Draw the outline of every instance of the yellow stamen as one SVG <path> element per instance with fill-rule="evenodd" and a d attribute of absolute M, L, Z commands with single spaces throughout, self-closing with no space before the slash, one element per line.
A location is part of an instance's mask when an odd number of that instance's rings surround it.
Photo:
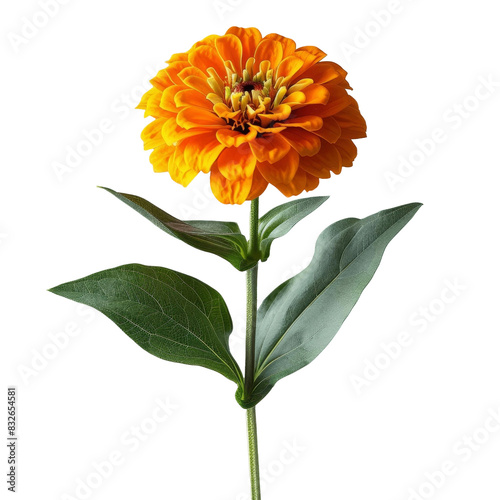
<path fill-rule="evenodd" d="M 240 100 L 243 94 L 244 93 L 238 92 L 240 93 L 235 93 L 231 95 L 231 101 L 233 109 L 236 111 L 240 109 Z"/>
<path fill-rule="evenodd" d="M 274 87 L 275 89 L 279 89 L 282 85 L 282 83 L 284 79 L 284 78 L 282 75 L 281 78 L 280 76 L 276 82 L 275 81 Z"/>
<path fill-rule="evenodd" d="M 245 92 L 244 96 L 242 97 L 240 107 L 241 107 L 241 111 L 244 113 L 250 100 L 250 96 L 248 92 Z"/>
<path fill-rule="evenodd" d="M 253 78 L 253 67 L 255 62 L 255 58 L 251 57 L 247 60 L 246 65 L 246 67 L 245 68 L 248 73 L 250 76 L 249 80 Z"/>
<path fill-rule="evenodd" d="M 221 95 L 222 95 L 222 89 L 215 78 L 209 78 L 208 77 L 207 82 L 215 93 Z"/>
<path fill-rule="evenodd" d="M 283 87 L 280 87 L 276 95 L 274 100 L 273 105 L 274 108 L 280 105 L 285 96 L 287 92 L 287 88 L 285 86 L 281 86 Z"/>
<path fill-rule="evenodd" d="M 300 80 L 289 88 L 288 90 L 290 94 L 297 91 L 300 91 L 315 82 L 314 81 L 314 80 L 309 78 L 305 78 Z"/>
<path fill-rule="evenodd" d="M 207 95 L 207 99 L 215 105 L 223 102 L 223 99 L 218 95 L 214 93 L 210 93 Z"/>
<path fill-rule="evenodd" d="M 211 67 L 207 69 L 208 74 L 212 77 L 213 80 L 217 83 L 218 89 L 217 91 L 213 90 L 216 92 L 220 94 L 221 95 L 223 95 L 224 83 L 222 79 L 220 77 L 215 69 Z M 211 86 L 213 89 L 212 85 Z"/>

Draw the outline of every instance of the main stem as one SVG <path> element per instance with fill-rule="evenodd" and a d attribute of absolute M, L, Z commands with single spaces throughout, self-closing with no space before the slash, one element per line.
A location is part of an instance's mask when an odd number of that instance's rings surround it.
<path fill-rule="evenodd" d="M 256 328 L 258 263 L 254 267 L 247 271 L 247 309 L 246 342 L 245 385 L 245 396 L 250 395 L 253 389 L 255 366 L 255 338 Z M 252 495 L 252 500 L 261 500 L 259 468 L 257 429 L 255 406 L 247 410 L 247 425 L 249 448 L 250 471 Z M 250 219 L 249 255 L 258 256 L 258 222 L 259 202 L 258 198 L 251 201 Z"/>

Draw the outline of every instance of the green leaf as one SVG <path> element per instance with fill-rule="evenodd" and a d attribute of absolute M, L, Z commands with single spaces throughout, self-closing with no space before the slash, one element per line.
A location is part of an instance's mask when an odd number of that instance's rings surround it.
<path fill-rule="evenodd" d="M 246 405 L 253 406 L 266 396 L 277 381 L 307 365 L 317 357 L 333 338 L 354 306 L 378 267 L 385 249 L 388 244 L 417 212 L 422 204 L 414 203 L 381 212 L 361 220 L 352 218 L 339 221 L 328 227 L 319 237 L 312 262 L 306 269 L 274 290 L 264 301 L 258 311 L 256 345 L 256 368 L 252 398 Z"/>
<path fill-rule="evenodd" d="M 103 188 L 132 208 L 165 232 L 197 249 L 218 255 L 229 262 L 241 272 L 254 266 L 257 261 L 248 257 L 248 244 L 246 238 L 241 232 L 237 224 L 233 222 L 203 221 L 182 221 L 165 212 L 148 201 L 138 196 L 117 192 L 108 188 Z"/>
<path fill-rule="evenodd" d="M 242 376 L 239 366 L 230 353 L 228 342 L 232 327 L 232 321 L 224 300 L 217 291 L 195 278 L 165 268 L 131 264 L 96 273 L 81 279 L 57 286 L 49 291 L 61 296 L 92 307 L 105 314 L 144 350 L 162 359 L 175 362 L 205 367 L 218 372 L 241 386 Z"/>
<path fill-rule="evenodd" d="M 260 218 L 259 223 L 258 235 L 260 244 L 261 257 L 263 262 L 267 260 L 270 254 L 270 248 L 272 243 L 275 239 L 285 235 L 300 221 L 315 210 L 329 198 L 327 197 L 311 197 L 309 198 L 294 200 L 276 207 Z"/>

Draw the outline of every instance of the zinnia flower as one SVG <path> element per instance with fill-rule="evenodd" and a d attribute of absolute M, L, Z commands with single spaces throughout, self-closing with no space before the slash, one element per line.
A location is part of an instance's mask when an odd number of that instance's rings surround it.
<path fill-rule="evenodd" d="M 144 95 L 138 107 L 154 119 L 141 133 L 146 149 L 153 149 L 150 159 L 156 172 L 168 172 L 174 181 L 187 186 L 199 172 L 210 173 L 211 188 L 217 199 L 223 203 L 240 204 L 260 196 L 270 183 L 288 197 L 317 188 L 320 180 L 341 172 L 343 166 L 352 166 L 357 151 L 352 139 L 366 137 L 366 124 L 360 113 L 356 100 L 347 93 L 346 89 L 351 89 L 345 78 L 347 73 L 335 62 L 320 62 L 327 55 L 313 45 L 297 48 L 293 40 L 273 33 L 263 38 L 258 29 L 231 27 L 224 36 L 211 35 L 196 44 L 187 52 L 173 55 L 166 68 L 160 71 L 151 81 L 154 87 Z"/>

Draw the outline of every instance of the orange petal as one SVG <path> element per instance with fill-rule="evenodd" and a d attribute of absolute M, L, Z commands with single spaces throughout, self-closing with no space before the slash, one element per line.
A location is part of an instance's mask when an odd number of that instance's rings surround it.
<path fill-rule="evenodd" d="M 284 184 L 280 184 L 274 185 L 287 197 L 299 195 L 305 189 L 307 180 L 307 176 L 305 171 L 300 168 L 298 168 L 294 178 L 288 183 Z"/>
<path fill-rule="evenodd" d="M 152 116 L 156 118 L 161 117 L 168 118 L 174 114 L 161 108 L 160 106 L 162 97 L 162 93 L 155 88 L 153 88 L 154 92 L 148 100 L 147 105 L 145 109 L 145 117 Z"/>
<path fill-rule="evenodd" d="M 172 179 L 176 182 L 186 187 L 196 176 L 199 172 L 186 163 L 184 157 L 184 152 L 185 146 L 182 144 L 175 147 L 175 151 L 173 155 L 169 158 L 168 170 Z"/>
<path fill-rule="evenodd" d="M 303 60 L 303 65 L 294 77 L 303 77 L 304 72 L 323 59 L 327 55 L 318 48 L 313 46 L 305 46 L 297 49 L 294 55 L 299 58 Z"/>
<path fill-rule="evenodd" d="M 364 119 L 357 108 L 350 106 L 335 115 L 336 120 L 342 129 L 342 136 L 350 138 L 359 138 L 366 137 L 366 123 Z"/>
<path fill-rule="evenodd" d="M 169 60 L 165 61 L 170 64 L 171 63 L 179 61 L 187 61 L 188 59 L 188 54 L 186 53 L 176 53 L 171 56 Z"/>
<path fill-rule="evenodd" d="M 160 70 L 154 78 L 150 80 L 150 83 L 156 88 L 161 91 L 162 91 L 169 86 L 173 84 L 165 68 L 165 69 Z"/>
<path fill-rule="evenodd" d="M 187 107 L 180 110 L 177 116 L 177 122 L 179 126 L 188 129 L 199 127 L 208 128 L 219 128 L 226 125 L 225 121 L 217 116 L 212 112 L 206 109 L 190 107 Z"/>
<path fill-rule="evenodd" d="M 205 134 L 209 131 L 207 128 L 195 128 L 188 130 L 184 129 L 178 125 L 175 117 L 171 117 L 166 119 L 162 127 L 161 133 L 164 141 L 168 145 L 172 146 L 182 140 L 196 135 Z"/>
<path fill-rule="evenodd" d="M 321 150 L 321 139 L 314 133 L 308 132 L 304 130 L 292 128 L 288 128 L 281 134 L 299 154 L 301 156 L 314 156 Z"/>
<path fill-rule="evenodd" d="M 225 148 L 220 155 L 217 162 L 218 167 L 223 176 L 230 180 L 236 180 L 245 177 L 251 177 L 254 171 L 256 163 L 256 160 L 248 144 L 244 144 L 237 148 L 235 147 Z"/>
<path fill-rule="evenodd" d="M 183 84 L 178 74 L 184 69 L 191 66 L 188 61 L 179 61 L 171 64 L 164 70 L 166 74 L 172 82 L 174 84 L 178 85 Z"/>
<path fill-rule="evenodd" d="M 319 104 L 324 105 L 328 103 L 330 97 L 330 93 L 326 87 L 322 85 L 318 84 L 311 84 L 301 91 L 306 95 L 306 105 Z"/>
<path fill-rule="evenodd" d="M 193 89 L 201 93 L 206 96 L 213 91 L 207 82 L 206 78 L 202 78 L 197 76 L 189 76 L 184 79 L 184 83 Z"/>
<path fill-rule="evenodd" d="M 291 81 L 297 73 L 302 67 L 304 63 L 303 60 L 298 57 L 294 56 L 288 56 L 281 61 L 277 69 L 276 74 L 276 80 L 282 76 L 286 81 Z"/>
<path fill-rule="evenodd" d="M 295 52 L 296 48 L 296 43 L 291 39 L 280 35 L 275 33 L 266 35 L 265 39 L 269 39 L 277 41 L 281 43 L 283 47 L 283 57 L 287 57 Z"/>
<path fill-rule="evenodd" d="M 213 104 L 204 96 L 199 92 L 193 89 L 186 89 L 177 92 L 174 97 L 175 106 L 179 107 L 192 106 L 204 108 L 211 110 L 213 109 Z"/>
<path fill-rule="evenodd" d="M 299 127 L 309 131 L 316 131 L 321 129 L 323 125 L 323 121 L 320 117 L 312 115 L 311 116 L 307 115 L 308 116 L 298 116 L 280 124 L 281 125 L 287 127 Z"/>
<path fill-rule="evenodd" d="M 144 142 L 144 150 L 152 149 L 164 144 L 164 141 L 162 137 L 162 127 L 166 120 L 167 119 L 161 118 L 156 119 L 145 127 L 141 134 L 141 137 Z"/>
<path fill-rule="evenodd" d="M 242 204 L 246 199 L 252 187 L 252 177 L 247 177 L 231 181 L 229 180 L 221 174 L 216 164 L 214 164 L 210 174 L 210 183 L 212 191 L 217 199 L 224 204 Z"/>
<path fill-rule="evenodd" d="M 249 124 L 250 130 L 254 130 L 258 133 L 262 134 L 271 133 L 278 133 L 284 130 L 286 130 L 286 127 L 276 126 L 264 128 L 253 124 Z"/>
<path fill-rule="evenodd" d="M 345 93 L 345 89 L 340 89 L 344 94 L 338 98 L 334 95 L 330 94 L 330 99 L 328 103 L 324 105 L 315 104 L 304 106 L 294 110 L 294 114 L 297 116 L 311 115 L 315 115 L 323 118 L 332 116 L 336 114 L 352 104 L 353 98 Z"/>
<path fill-rule="evenodd" d="M 196 42 L 191 48 L 188 52 L 189 52 L 188 55 L 192 52 L 197 48 L 201 46 L 206 46 L 215 47 L 215 43 L 217 38 L 219 38 L 219 35 L 208 35 L 200 41 Z"/>
<path fill-rule="evenodd" d="M 292 181 L 296 174 L 299 164 L 300 159 L 299 155 L 295 150 L 291 149 L 287 155 L 277 162 L 271 164 L 267 162 L 262 162 L 258 163 L 258 169 L 266 181 L 274 185 L 281 184 L 286 184 Z"/>
<path fill-rule="evenodd" d="M 240 114 L 241 116 L 241 110 L 234 111 L 225 104 L 223 103 L 218 103 L 213 106 L 213 110 L 219 117 L 227 119 L 236 119 Z"/>
<path fill-rule="evenodd" d="M 267 60 L 271 62 L 271 68 L 276 68 L 282 60 L 283 56 L 283 47 L 281 43 L 277 41 L 269 39 L 264 38 L 259 44 L 256 49 L 255 54 L 254 73 L 258 73 L 261 62 Z"/>
<path fill-rule="evenodd" d="M 330 169 L 326 165 L 326 161 L 329 159 L 321 152 L 313 157 L 305 157 L 301 158 L 300 164 L 300 168 L 304 170 L 305 172 L 314 176 L 321 179 L 326 179 L 331 177 L 331 173 Z"/>
<path fill-rule="evenodd" d="M 218 52 L 220 56 L 223 61 L 232 61 L 238 74 L 241 74 L 242 68 L 242 57 L 243 49 L 241 41 L 236 35 L 231 34 L 220 37 L 216 40 L 215 45 Z M 220 76 L 224 77 L 225 73 Z"/>
<path fill-rule="evenodd" d="M 145 93 L 142 97 L 140 102 L 135 109 L 139 109 L 146 110 L 147 106 L 147 104 L 150 98 L 159 93 L 161 96 L 161 92 L 160 92 L 154 87 L 153 87 Z"/>
<path fill-rule="evenodd" d="M 330 176 L 330 174 L 325 171 L 331 171 L 337 174 L 342 170 L 342 158 L 336 146 L 325 141 L 322 141 L 321 151 L 313 157 L 307 158 L 303 158 L 301 162 L 301 168 L 308 172 L 321 178 Z"/>
<path fill-rule="evenodd" d="M 357 148 L 352 140 L 341 137 L 336 143 L 335 145 L 342 158 L 342 164 L 347 167 L 353 166 L 353 162 L 357 155 Z"/>
<path fill-rule="evenodd" d="M 258 169 L 255 169 L 252 178 L 252 184 L 251 189 L 247 197 L 247 200 L 252 200 L 260 196 L 267 189 L 268 183 L 260 173 Z"/>
<path fill-rule="evenodd" d="M 164 141 L 167 145 L 172 146 L 179 141 L 179 134 L 185 130 L 177 124 L 176 117 L 170 117 L 165 120 L 163 125 L 161 133 Z M 203 131 L 206 132 L 206 130 Z"/>
<path fill-rule="evenodd" d="M 340 66 L 333 62 L 329 61 L 322 61 L 315 64 L 303 72 L 302 78 L 310 78 L 314 80 L 314 82 L 320 84 L 328 82 L 339 79 L 340 80 L 345 80 L 347 72 L 343 70 Z"/>
<path fill-rule="evenodd" d="M 166 145 L 165 144 L 154 149 L 150 156 L 150 161 L 153 166 L 154 172 L 168 172 L 169 158 L 175 153 L 175 147 Z"/>
<path fill-rule="evenodd" d="M 207 76 L 199 69 L 195 67 L 190 66 L 180 71 L 179 75 L 178 75 L 181 80 L 185 83 L 185 79 L 191 76 L 196 76 L 203 79 L 207 80 Z"/>
<path fill-rule="evenodd" d="M 262 127 L 266 127 L 272 122 L 280 122 L 288 119 L 292 111 L 291 107 L 287 104 L 281 104 L 275 108 L 271 110 L 271 113 L 265 114 L 259 114 L 260 119 Z"/>
<path fill-rule="evenodd" d="M 197 48 L 189 54 L 188 59 L 191 65 L 199 69 L 203 72 L 208 75 L 207 69 L 213 67 L 219 75 L 224 75 L 226 74 L 224 62 L 221 58 L 218 51 L 213 47 L 208 45 L 204 45 Z"/>
<path fill-rule="evenodd" d="M 242 44 L 242 62 L 244 66 L 249 57 L 253 57 L 256 49 L 258 45 L 262 39 L 262 36 L 259 30 L 255 28 L 247 28 L 231 27 L 225 34 L 232 34 L 238 37 Z"/>
<path fill-rule="evenodd" d="M 179 91 L 184 89 L 184 87 L 179 85 L 173 85 L 168 87 L 163 91 L 161 100 L 160 105 L 163 109 L 175 113 L 179 111 L 175 103 L 175 96 Z"/>
<path fill-rule="evenodd" d="M 249 142 L 256 138 L 258 132 L 252 127 L 249 132 L 246 134 L 233 130 L 229 129 L 221 129 L 217 131 L 217 138 L 219 142 L 228 148 L 233 147 L 238 147 L 247 142 Z"/>
<path fill-rule="evenodd" d="M 294 92 L 293 92 L 285 98 L 282 102 L 283 104 L 287 104 L 294 108 L 299 104 L 305 103 L 306 102 L 306 98 L 305 94 L 301 91 L 296 91 Z"/>
<path fill-rule="evenodd" d="M 313 190 L 317 188 L 319 184 L 319 178 L 306 172 L 306 180 L 305 191 L 309 191 Z"/>
<path fill-rule="evenodd" d="M 283 158 L 290 150 L 291 146 L 280 134 L 267 134 L 262 137 L 256 139 L 249 144 L 255 156 L 259 162 L 264 162 L 275 163 Z"/>
<path fill-rule="evenodd" d="M 184 148 L 184 161 L 193 169 L 197 171 L 201 171 L 205 173 L 209 172 L 212 166 L 224 149 L 223 145 L 219 143 L 214 132 L 201 135 L 197 135 L 182 141 Z"/>
<path fill-rule="evenodd" d="M 323 127 L 319 130 L 318 130 L 313 133 L 324 139 L 330 143 L 335 143 L 340 137 L 342 132 L 341 128 L 334 117 L 328 117 L 323 119 Z"/>

